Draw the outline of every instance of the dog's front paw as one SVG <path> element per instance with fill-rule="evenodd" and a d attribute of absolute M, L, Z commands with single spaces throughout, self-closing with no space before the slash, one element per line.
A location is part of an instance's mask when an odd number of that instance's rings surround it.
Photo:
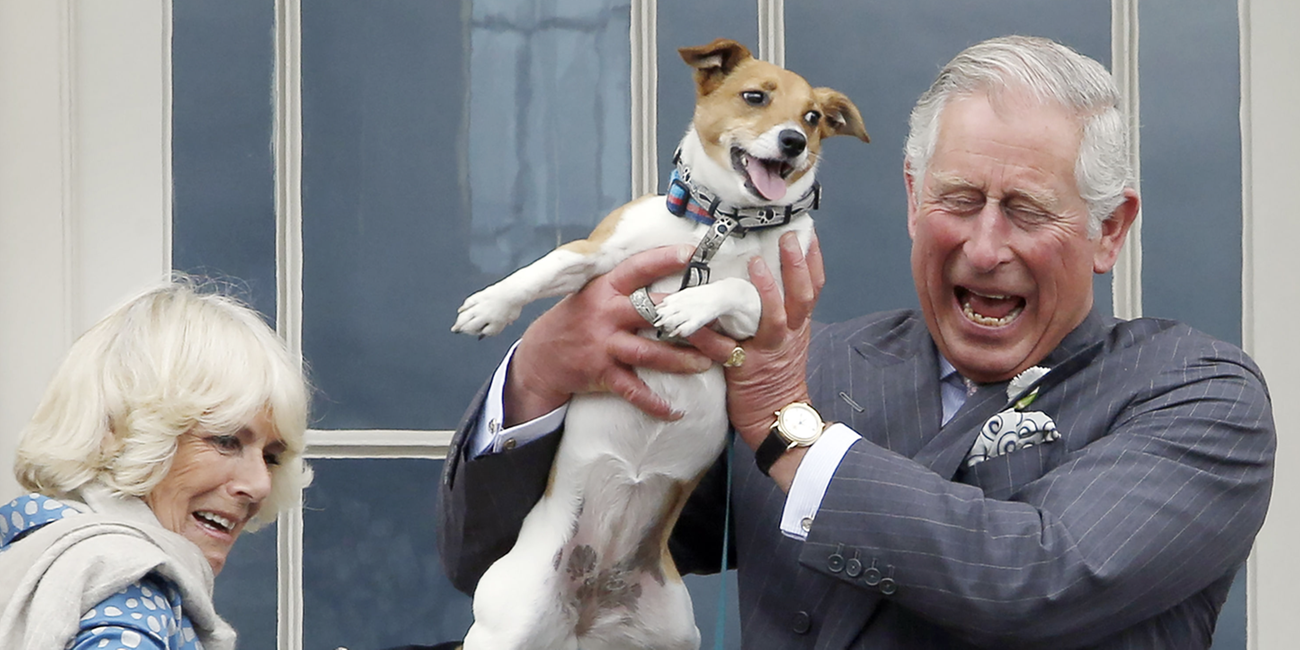
<path fill-rule="evenodd" d="M 520 316 L 522 306 L 500 295 L 492 286 L 468 297 L 459 308 L 457 319 L 452 328 L 452 332 L 476 335 L 482 337 L 496 335 Z"/>
<path fill-rule="evenodd" d="M 708 297 L 705 292 L 688 289 L 667 296 L 657 308 L 659 317 L 654 324 L 667 336 L 684 338 L 688 337 L 717 318 L 720 314 L 717 303 Z"/>

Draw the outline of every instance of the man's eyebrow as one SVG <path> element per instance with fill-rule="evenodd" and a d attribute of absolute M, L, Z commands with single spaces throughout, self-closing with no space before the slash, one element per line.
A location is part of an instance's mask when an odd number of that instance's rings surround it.
<path fill-rule="evenodd" d="M 932 173 L 931 177 L 933 181 L 932 187 L 935 192 L 942 192 L 969 189 L 978 189 L 974 184 L 959 176 L 941 173 Z"/>
<path fill-rule="evenodd" d="M 1004 203 L 1017 199 L 1029 202 L 1036 207 L 1043 210 L 1050 211 L 1059 204 L 1058 198 L 1056 194 L 1049 190 L 1035 190 L 1019 188 L 1011 192 L 1001 201 Z"/>
<path fill-rule="evenodd" d="M 1026 188 L 1015 188 L 1000 200 L 1004 203 L 1015 200 L 1024 200 L 1044 210 L 1050 209 L 1059 204 L 1057 195 L 1050 190 L 1042 190 Z M 982 188 L 962 177 L 957 175 L 938 173 L 932 173 L 932 191 L 937 194 L 958 191 L 973 190 L 983 192 Z"/>

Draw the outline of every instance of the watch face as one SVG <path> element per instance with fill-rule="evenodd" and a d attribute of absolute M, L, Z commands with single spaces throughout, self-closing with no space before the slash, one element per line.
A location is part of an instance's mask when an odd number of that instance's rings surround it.
<path fill-rule="evenodd" d="M 805 445 L 810 444 L 820 436 L 823 426 L 820 417 L 812 407 L 802 403 L 795 403 L 784 408 L 780 413 L 778 424 L 781 434 L 797 445 Z"/>

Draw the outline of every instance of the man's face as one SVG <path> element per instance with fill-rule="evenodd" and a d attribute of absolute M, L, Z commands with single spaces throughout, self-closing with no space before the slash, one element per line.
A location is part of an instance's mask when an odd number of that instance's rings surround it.
<path fill-rule="evenodd" d="M 1108 223 L 1099 239 L 1087 237 L 1087 206 L 1076 187 L 1074 167 L 1081 136 L 1080 128 L 1063 109 L 1016 96 L 1005 97 L 994 106 L 983 94 L 952 100 L 941 115 L 937 145 L 923 180 L 909 177 L 909 232 L 913 240 L 912 269 L 922 310 L 939 350 L 963 376 L 982 383 L 1005 380 L 1038 363 L 1084 319 L 1093 304 L 1092 275 L 1112 267 L 1129 222 Z M 1125 204 L 1136 213 L 1136 194 Z M 924 182 L 918 201 L 913 183 Z"/>

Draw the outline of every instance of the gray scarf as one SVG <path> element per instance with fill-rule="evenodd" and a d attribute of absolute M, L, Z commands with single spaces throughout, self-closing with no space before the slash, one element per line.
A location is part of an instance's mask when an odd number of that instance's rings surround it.
<path fill-rule="evenodd" d="M 80 501 L 60 499 L 62 503 L 83 512 L 46 525 L 14 543 L 0 555 L 0 648 L 7 650 L 63 650 L 77 632 L 81 616 L 104 599 L 153 572 L 175 583 L 181 594 L 184 608 L 205 650 L 234 650 L 236 632 L 216 614 L 212 602 L 213 572 L 198 548 L 186 539 L 162 527 L 147 504 L 135 497 L 116 497 L 102 484 L 89 484 L 73 496 Z"/>

